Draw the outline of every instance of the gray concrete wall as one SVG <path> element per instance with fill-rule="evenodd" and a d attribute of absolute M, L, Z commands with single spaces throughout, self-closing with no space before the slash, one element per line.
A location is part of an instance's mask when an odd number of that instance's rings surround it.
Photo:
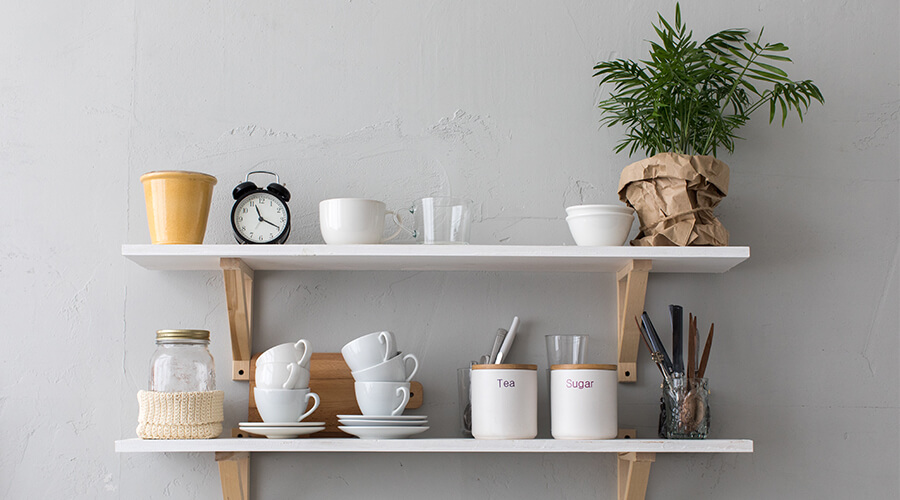
<path fill-rule="evenodd" d="M 460 194 L 478 201 L 471 241 L 480 244 L 573 244 L 564 221 L 565 205 L 614 201 L 619 171 L 632 160 L 612 150 L 621 130 L 600 129 L 593 64 L 613 57 L 644 58 L 657 10 L 671 17 L 672 1 L 629 2 L 61 2 L 10 3 L 0 19 L 0 184 L 5 199 L 0 220 L 0 367 L 0 498 L 218 498 L 217 468 L 209 455 L 114 454 L 113 440 L 135 436 L 136 391 L 145 387 L 155 329 L 193 327 L 211 329 L 229 428 L 246 417 L 247 385 L 228 380 L 227 319 L 220 273 L 149 272 L 121 258 L 120 244 L 149 242 L 139 175 L 154 169 L 196 169 L 218 176 L 206 243 L 230 243 L 230 189 L 259 162 L 278 171 L 294 195 L 292 243 L 318 243 L 317 202 L 335 196 L 373 197 L 399 208 L 427 194 Z M 652 275 L 646 309 L 663 323 L 666 304 L 676 302 L 717 328 L 709 370 L 713 395 L 713 438 L 753 438 L 755 454 L 660 456 L 652 470 L 648 498 L 896 498 L 900 492 L 898 297 L 900 15 L 896 1 L 751 2 L 684 1 L 683 17 L 699 37 L 726 27 L 765 28 L 766 39 L 791 46 L 791 75 L 816 80 L 828 101 L 811 109 L 805 123 L 767 126 L 764 112 L 744 129 L 736 154 L 721 156 L 732 168 L 731 189 L 719 212 L 736 245 L 750 245 L 752 258 L 725 275 Z M 524 325 L 511 359 L 545 366 L 543 335 L 556 332 L 590 332 L 590 361 L 615 362 L 615 289 L 612 275 L 423 272 L 259 273 L 254 323 L 257 349 L 298 337 L 308 338 L 317 351 L 334 351 L 357 334 L 388 328 L 421 360 L 432 437 L 456 435 L 456 369 L 487 347 L 491 333 L 518 314 Z M 571 455 L 323 455 L 254 455 L 251 490 L 257 499 L 307 495 L 311 498 L 615 498 L 615 457 Z M 620 423 L 651 437 L 657 420 L 658 377 L 646 356 L 640 357 L 640 382 L 619 387 Z M 541 434 L 549 435 L 544 404 Z"/>

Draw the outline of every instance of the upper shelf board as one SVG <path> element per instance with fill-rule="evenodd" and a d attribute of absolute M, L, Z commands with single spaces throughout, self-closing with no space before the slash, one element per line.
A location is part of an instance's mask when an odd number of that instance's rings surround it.
<path fill-rule="evenodd" d="M 542 272 L 616 272 L 633 259 L 652 260 L 652 272 L 687 273 L 724 273 L 749 257 L 749 247 L 636 247 L 626 246 L 604 247 L 486 245 L 426 245 L 406 244 L 352 245 L 122 245 L 122 255 L 148 270 L 220 270 L 220 258 L 238 258 L 254 270 L 382 271 L 516 271 Z"/>
<path fill-rule="evenodd" d="M 115 441 L 116 452 L 342 452 L 400 452 L 521 453 L 525 452 L 548 453 L 618 453 L 641 452 L 672 453 L 753 453 L 753 440 L 708 439 L 704 440 L 619 439 L 609 440 L 565 440 L 543 439 L 519 440 L 433 439 L 405 439 L 365 440 L 349 438 L 326 439 L 320 438 L 288 439 L 234 438 L 199 440 L 145 440 L 135 438 Z"/>

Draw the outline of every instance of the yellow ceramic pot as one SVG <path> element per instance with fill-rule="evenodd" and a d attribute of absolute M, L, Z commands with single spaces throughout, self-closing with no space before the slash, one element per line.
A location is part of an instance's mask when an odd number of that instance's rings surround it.
<path fill-rule="evenodd" d="M 153 244 L 202 244 L 205 234 L 213 188 L 217 181 L 215 177 L 203 173 L 183 171 L 157 171 L 144 174 L 140 179 L 143 185 L 151 240 Z"/>

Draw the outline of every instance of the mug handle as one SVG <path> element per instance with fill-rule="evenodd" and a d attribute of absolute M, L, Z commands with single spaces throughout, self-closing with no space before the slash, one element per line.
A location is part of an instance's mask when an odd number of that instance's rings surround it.
<path fill-rule="evenodd" d="M 307 340 L 301 339 L 293 345 L 295 349 L 299 349 L 300 344 L 304 347 L 304 352 L 297 364 L 302 367 L 305 367 L 308 363 L 310 359 L 312 353 L 309 347 Z"/>
<path fill-rule="evenodd" d="M 391 356 L 394 352 L 393 339 L 392 335 L 388 332 L 380 332 L 379 337 L 379 342 L 385 344 L 385 353 L 382 361 L 387 361 Z"/>
<path fill-rule="evenodd" d="M 409 390 L 405 387 L 398 387 L 395 393 L 396 395 L 400 395 L 401 391 L 403 394 L 403 400 L 398 407 L 391 412 L 391 416 L 396 416 L 401 415 L 408 403 L 410 398 Z"/>
<path fill-rule="evenodd" d="M 411 372 L 404 381 L 409 382 L 417 372 L 419 363 L 417 357 L 411 353 L 406 355 L 402 357 L 405 368 L 406 364 L 406 361 L 411 358 L 414 362 L 413 368 Z"/>
<path fill-rule="evenodd" d="M 311 392 L 306 395 L 305 401 L 306 399 L 307 403 L 309 399 L 312 398 L 314 399 L 314 404 L 312 408 L 299 417 L 298 422 L 302 420 L 311 414 L 319 407 L 320 401 L 319 394 Z"/>
<path fill-rule="evenodd" d="M 385 215 L 389 214 L 393 216 L 392 219 L 399 228 L 390 236 L 381 240 L 381 244 L 382 243 L 392 240 L 398 237 L 401 232 L 405 231 L 409 233 L 414 235 L 414 232 L 408 229 L 402 225 L 402 220 L 400 214 L 396 212 L 392 211 L 386 211 Z"/>
<path fill-rule="evenodd" d="M 290 373 L 288 380 L 283 384 L 282 389 L 293 389 L 300 375 L 300 363 L 290 363 L 287 367 Z"/>

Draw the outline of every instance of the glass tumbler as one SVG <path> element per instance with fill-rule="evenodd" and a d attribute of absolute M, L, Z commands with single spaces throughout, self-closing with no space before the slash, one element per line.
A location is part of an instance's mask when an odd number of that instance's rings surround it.
<path fill-rule="evenodd" d="M 567 364 L 583 364 L 587 353 L 588 335 L 549 335 L 545 336 L 549 366 Z"/>
<path fill-rule="evenodd" d="M 413 235 L 418 243 L 427 244 L 468 244 L 469 240 L 471 220 L 471 203 L 467 200 L 450 197 L 431 197 L 418 200 L 409 211 L 415 218 L 415 227 Z"/>
<path fill-rule="evenodd" d="M 464 437 L 472 437 L 471 400 L 471 387 L 470 383 L 471 377 L 471 367 L 458 368 L 458 397 L 460 417 L 460 428 L 461 432 Z"/>
<path fill-rule="evenodd" d="M 663 382 L 662 396 L 663 402 L 660 426 L 662 430 L 662 437 L 670 439 L 705 439 L 708 435 L 710 424 L 708 378 L 688 378 L 677 376 L 672 381 L 671 385 L 667 382 Z"/>

